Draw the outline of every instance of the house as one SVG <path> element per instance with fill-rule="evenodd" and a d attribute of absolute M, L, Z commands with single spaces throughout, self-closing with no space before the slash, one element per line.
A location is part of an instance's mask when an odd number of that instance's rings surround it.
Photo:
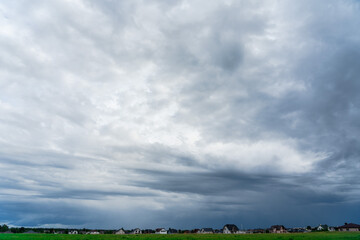
<path fill-rule="evenodd" d="M 122 234 L 120 235 L 126 234 L 124 229 L 123 228 L 119 229 L 119 230 L 114 233 L 116 234 Z"/>
<path fill-rule="evenodd" d="M 95 235 L 100 234 L 100 232 L 95 230 L 93 230 L 89 232 L 86 233 L 88 234 Z"/>
<path fill-rule="evenodd" d="M 331 225 L 328 229 L 328 231 L 332 232 L 337 230 L 336 229 L 336 228 L 332 226 Z"/>
<path fill-rule="evenodd" d="M 78 234 L 78 231 L 76 230 L 71 230 L 67 233 L 70 234 Z"/>
<path fill-rule="evenodd" d="M 226 234 L 234 234 L 239 232 L 239 231 L 238 227 L 234 224 L 226 224 L 223 228 L 223 233 Z"/>
<path fill-rule="evenodd" d="M 346 223 L 342 226 L 340 226 L 338 227 L 339 231 L 351 231 L 349 232 L 356 231 L 360 231 L 360 225 L 352 223 Z"/>
<path fill-rule="evenodd" d="M 169 234 L 175 234 L 179 233 L 179 231 L 175 229 L 169 228 L 167 232 Z"/>
<path fill-rule="evenodd" d="M 223 230 L 221 229 L 215 229 L 214 232 L 216 234 L 222 234 L 223 232 Z"/>
<path fill-rule="evenodd" d="M 287 232 L 285 227 L 282 225 L 273 225 L 272 227 L 271 225 L 270 232 L 271 233 L 285 233 Z"/>
<path fill-rule="evenodd" d="M 142 231 L 138 228 L 134 229 L 129 233 L 132 234 L 142 234 Z"/>
<path fill-rule="evenodd" d="M 325 225 L 320 224 L 316 229 L 318 231 L 328 231 L 328 225 L 324 224 Z"/>
<path fill-rule="evenodd" d="M 157 228 L 155 232 L 155 234 L 167 234 L 167 231 L 163 228 Z"/>
<path fill-rule="evenodd" d="M 301 233 L 306 232 L 306 229 L 304 228 L 298 227 L 293 228 L 287 229 L 287 232 L 292 233 Z"/>
<path fill-rule="evenodd" d="M 154 230 L 150 229 L 145 229 L 144 231 L 143 229 L 143 234 L 153 234 L 154 232 Z"/>
<path fill-rule="evenodd" d="M 212 228 L 203 228 L 197 233 L 202 234 L 213 234 L 214 232 Z"/>

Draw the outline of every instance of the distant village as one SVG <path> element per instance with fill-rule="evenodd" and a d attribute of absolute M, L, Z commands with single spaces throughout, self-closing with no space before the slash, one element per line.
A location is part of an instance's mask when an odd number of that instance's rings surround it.
<path fill-rule="evenodd" d="M 329 226 L 326 224 L 320 224 L 314 227 L 310 226 L 305 227 L 287 228 L 282 225 L 274 225 L 269 228 L 263 229 L 264 228 L 248 229 L 247 230 L 238 228 L 235 224 L 226 224 L 222 229 L 204 228 L 185 230 L 169 228 L 169 229 L 162 228 L 152 229 L 143 229 L 137 228 L 129 230 L 126 230 L 122 228 L 117 230 L 103 230 L 79 229 L 71 229 L 49 228 L 39 228 L 9 227 L 5 224 L 0 226 L 0 233 L 5 234 L 19 233 L 28 234 L 34 234 L 38 233 L 47 234 L 123 234 L 192 234 L 256 234 L 275 233 L 279 234 L 290 233 L 305 233 L 309 232 L 334 231 L 352 232 L 356 231 L 360 231 L 360 225 L 353 223 L 346 223 L 341 226 Z"/>

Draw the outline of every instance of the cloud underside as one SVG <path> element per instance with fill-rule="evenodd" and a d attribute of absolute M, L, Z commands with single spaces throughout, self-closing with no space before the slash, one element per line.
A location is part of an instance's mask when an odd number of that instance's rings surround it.
<path fill-rule="evenodd" d="M 359 205 L 360 109 L 360 97 L 359 2 L 345 1 L 260 2 L 234 1 L 217 2 L 191 1 L 88 1 L 67 2 L 63 1 L 0 2 L 0 155 L 0 222 L 16 225 L 36 226 L 125 227 L 204 227 L 200 224 L 217 227 L 229 222 L 255 227 L 278 223 L 296 225 L 326 223 L 339 224 L 348 219 L 356 222 L 354 211 Z"/>

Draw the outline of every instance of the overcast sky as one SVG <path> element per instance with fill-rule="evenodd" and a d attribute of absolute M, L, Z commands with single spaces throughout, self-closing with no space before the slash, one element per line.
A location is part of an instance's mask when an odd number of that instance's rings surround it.
<path fill-rule="evenodd" d="M 166 227 L 183 228 L 220 227 L 229 222 L 245 228 L 268 227 L 273 224 L 282 224 L 287 227 L 323 224 L 341 225 L 345 222 L 360 222 L 360 2 L 349 0 L 259 1 L 153 0 L 35 1 L 0 1 L 0 222 L 16 226 L 112 228 L 149 228 Z"/>

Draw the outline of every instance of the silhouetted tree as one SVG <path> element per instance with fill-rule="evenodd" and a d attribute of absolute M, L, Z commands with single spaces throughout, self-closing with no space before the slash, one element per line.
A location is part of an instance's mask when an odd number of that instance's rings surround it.
<path fill-rule="evenodd" d="M 9 227 L 5 224 L 1 226 L 0 224 L 0 232 L 5 232 L 9 230 Z"/>

